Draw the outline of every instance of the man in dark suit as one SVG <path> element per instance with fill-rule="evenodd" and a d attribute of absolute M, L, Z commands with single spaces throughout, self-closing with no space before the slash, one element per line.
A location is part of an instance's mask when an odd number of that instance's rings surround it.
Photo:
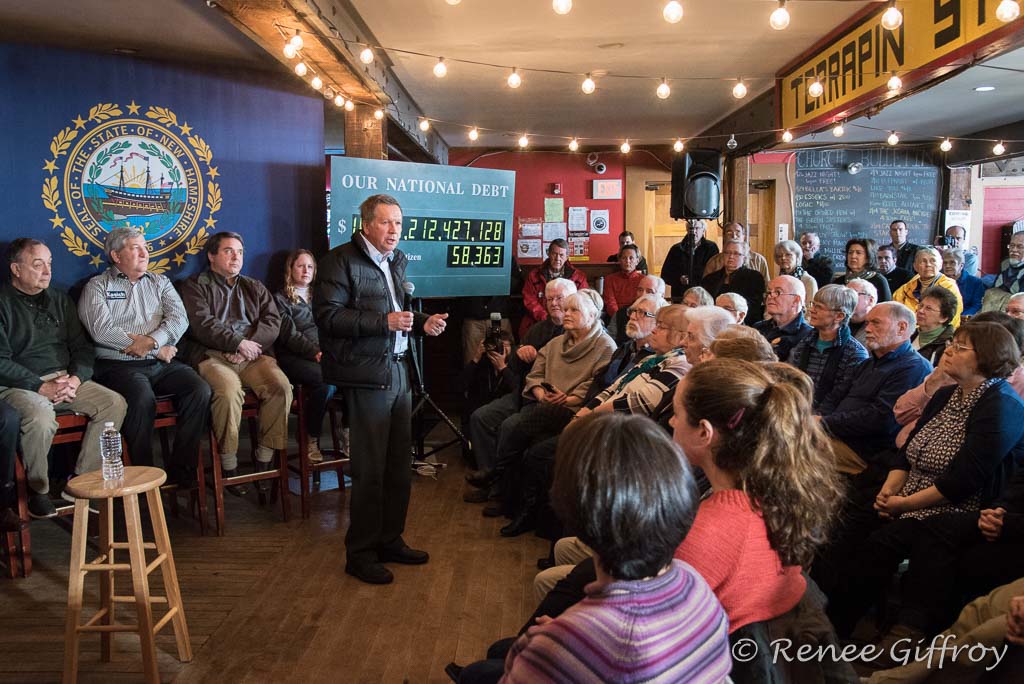
<path fill-rule="evenodd" d="M 688 225 L 688 233 L 684 239 L 670 248 L 662 267 L 661 276 L 667 285 L 671 287 L 671 296 L 680 301 L 686 290 L 691 286 L 700 284 L 706 263 L 719 252 L 718 245 L 704 238 L 706 227 L 704 220 L 689 220 Z"/>
<path fill-rule="evenodd" d="M 387 195 L 372 195 L 360 206 L 362 229 L 351 241 L 332 250 L 321 262 L 314 300 L 314 311 L 320 334 L 324 381 L 339 387 L 344 393 L 350 424 L 352 449 L 350 523 L 346 538 L 346 572 L 370 584 L 389 584 L 394 576 L 382 563 L 422 564 L 429 560 L 428 553 L 408 547 L 402 537 L 411 489 L 411 390 L 407 360 L 410 342 L 409 334 L 418 331 L 434 336 L 444 333 L 446 314 L 427 315 L 402 309 L 407 257 L 397 248 L 401 234 L 402 212 L 397 200 Z"/>
<path fill-rule="evenodd" d="M 889 231 L 892 242 L 892 246 L 896 252 L 896 266 L 905 270 L 912 273 L 917 251 L 921 247 L 907 241 L 908 235 L 908 227 L 904 220 L 894 220 L 890 225 Z"/>
<path fill-rule="evenodd" d="M 802 267 L 815 281 L 819 288 L 831 283 L 834 277 L 834 265 L 832 259 L 825 255 L 819 254 L 820 246 L 820 238 L 815 232 L 806 232 L 800 235 L 799 241 L 803 254 Z"/>
<path fill-rule="evenodd" d="M 877 258 L 878 264 L 878 270 L 886 279 L 890 288 L 890 292 L 894 292 L 911 279 L 914 274 L 906 269 L 897 266 L 897 250 L 891 245 L 883 245 L 878 248 Z"/>

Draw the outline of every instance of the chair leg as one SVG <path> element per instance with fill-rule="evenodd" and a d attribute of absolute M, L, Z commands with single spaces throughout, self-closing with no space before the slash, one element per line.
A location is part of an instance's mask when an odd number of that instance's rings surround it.
<path fill-rule="evenodd" d="M 20 453 L 15 457 L 15 474 L 18 504 L 18 515 L 21 521 L 20 531 L 18 533 L 18 560 L 21 576 L 26 578 L 31 574 L 32 566 L 30 518 L 27 506 L 28 497 L 27 476 Z"/>
<path fill-rule="evenodd" d="M 157 553 L 166 555 L 166 559 L 161 567 L 169 610 L 176 610 L 172 622 L 180 661 L 187 662 L 192 661 L 192 653 L 189 635 L 169 537 L 159 495 L 153 489 L 147 492 L 151 521 Z"/>
<path fill-rule="evenodd" d="M 127 529 L 127 540 L 132 576 L 133 591 L 138 619 L 137 626 L 140 638 L 145 677 L 146 681 L 155 684 L 159 684 L 159 675 L 156 656 L 152 608 L 146 570 L 146 562 L 138 498 L 136 494 L 123 496 Z"/>
<path fill-rule="evenodd" d="M 215 505 L 215 511 L 216 531 L 218 536 L 223 536 L 225 524 L 224 505 L 224 488 L 222 471 L 220 465 L 220 450 L 215 437 L 211 428 L 210 435 L 211 468 L 212 470 Z"/>
<path fill-rule="evenodd" d="M 288 485 L 288 453 L 286 449 L 277 450 L 278 466 L 278 478 L 283 520 L 288 522 L 290 514 L 290 509 Z"/>
<path fill-rule="evenodd" d="M 19 550 L 17 540 L 19 533 L 11 531 L 4 534 L 4 549 L 7 567 L 7 574 L 10 579 L 15 579 L 20 571 L 20 564 L 18 560 Z"/>
<path fill-rule="evenodd" d="M 206 490 L 205 467 L 204 455 L 201 440 L 197 457 L 197 478 L 198 487 L 196 496 L 201 536 L 207 535 L 208 517 Z M 190 511 L 191 509 L 191 501 L 193 494 L 190 494 Z"/>
<path fill-rule="evenodd" d="M 69 572 L 69 582 L 65 628 L 65 644 L 63 682 L 70 684 L 77 682 L 78 676 L 79 645 L 80 635 L 79 628 L 86 571 L 81 568 L 85 562 L 87 540 L 88 500 L 78 499 L 75 503 L 75 508 L 72 537 L 72 545 Z"/>
<path fill-rule="evenodd" d="M 310 515 L 310 501 L 311 497 L 310 482 L 311 465 L 308 456 L 309 439 L 304 416 L 305 405 L 304 398 L 300 396 L 298 400 L 298 414 L 296 426 L 296 437 L 300 467 L 300 480 L 299 487 L 301 515 L 302 519 L 308 519 Z"/>
<path fill-rule="evenodd" d="M 107 555 L 107 563 L 111 564 L 115 563 L 115 550 L 112 546 L 114 540 L 113 499 L 102 499 L 99 503 L 99 544 L 100 552 Z M 102 572 L 99 577 L 100 585 L 100 610 L 106 608 L 106 614 L 101 620 L 102 624 L 108 625 L 116 623 L 114 596 L 114 572 Z M 111 632 L 101 632 L 101 662 L 111 662 Z"/>

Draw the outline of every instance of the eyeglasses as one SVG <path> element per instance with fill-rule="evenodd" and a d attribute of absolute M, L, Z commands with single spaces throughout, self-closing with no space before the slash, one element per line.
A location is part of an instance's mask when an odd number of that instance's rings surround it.
<path fill-rule="evenodd" d="M 843 310 L 836 308 L 831 308 L 824 305 L 813 301 L 809 307 L 809 311 L 817 311 L 819 310 L 824 311 L 828 311 L 839 312 Z"/>
<path fill-rule="evenodd" d="M 958 352 L 962 351 L 973 350 L 974 348 L 963 344 L 956 341 L 952 341 L 949 346 L 954 352 Z"/>
<path fill-rule="evenodd" d="M 792 293 L 785 292 L 780 289 L 774 289 L 766 292 L 764 296 L 765 299 L 771 297 L 790 296 L 799 297 L 799 295 Z"/>
<path fill-rule="evenodd" d="M 656 329 L 664 331 L 669 331 L 680 332 L 679 330 L 661 321 L 657 321 L 655 325 Z"/>
<path fill-rule="evenodd" d="M 627 317 L 631 317 L 635 315 L 639 315 L 645 318 L 656 318 L 656 314 L 652 312 L 647 311 L 637 308 L 631 307 L 627 309 Z"/>

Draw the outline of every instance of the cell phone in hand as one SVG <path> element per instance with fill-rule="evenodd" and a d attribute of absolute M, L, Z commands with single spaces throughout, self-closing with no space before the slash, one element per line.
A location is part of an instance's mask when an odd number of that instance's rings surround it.
<path fill-rule="evenodd" d="M 556 393 L 557 391 L 554 386 L 547 382 L 542 382 L 540 386 L 546 391 L 550 393 Z"/>

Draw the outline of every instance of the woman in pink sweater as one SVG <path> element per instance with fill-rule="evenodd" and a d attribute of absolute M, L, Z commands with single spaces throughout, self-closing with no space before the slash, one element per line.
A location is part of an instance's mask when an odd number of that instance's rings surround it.
<path fill-rule="evenodd" d="M 733 359 L 713 359 L 694 368 L 679 383 L 675 396 L 674 435 L 692 465 L 702 468 L 712 486 L 712 494 L 701 503 L 693 526 L 675 554 L 698 570 L 714 591 L 729 616 L 730 633 L 747 624 L 772 619 L 794 608 L 807 588 L 800 568 L 810 562 L 816 547 L 824 541 L 842 495 L 829 441 L 816 421 L 809 421 L 811 389 L 805 375 L 784 364 L 761 365 Z"/>

